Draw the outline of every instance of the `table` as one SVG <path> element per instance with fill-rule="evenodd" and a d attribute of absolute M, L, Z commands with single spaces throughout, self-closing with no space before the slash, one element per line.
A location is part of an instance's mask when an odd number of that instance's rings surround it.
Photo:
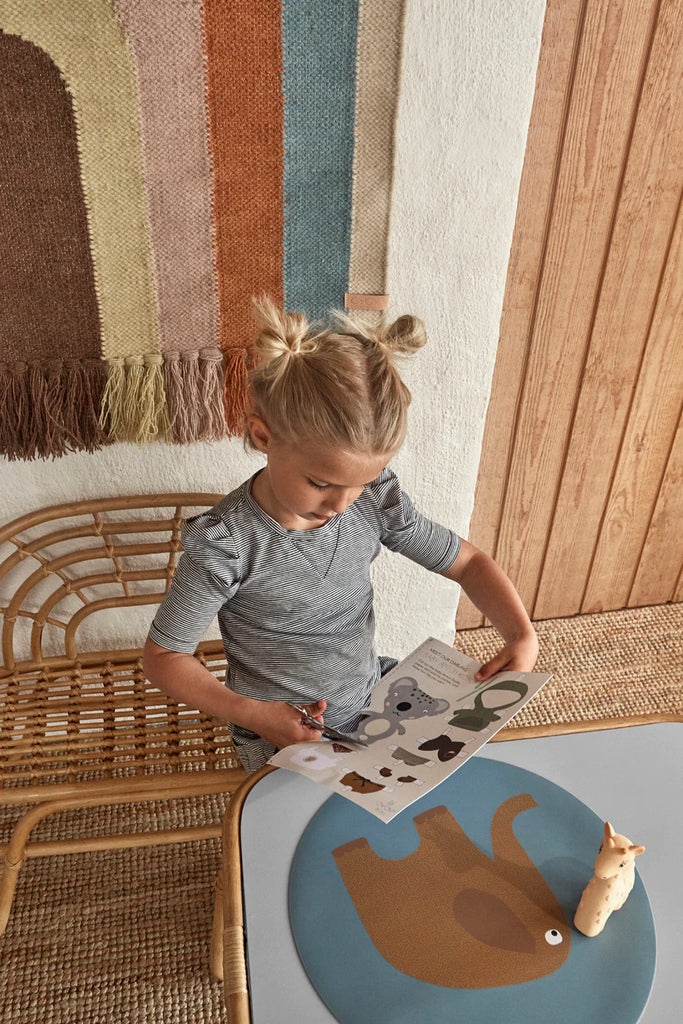
<path fill-rule="evenodd" d="M 678 851 L 683 850 L 683 768 L 681 723 L 672 722 L 488 744 L 476 756 L 497 759 L 528 769 L 567 789 L 602 818 L 611 820 L 648 849 L 637 865 L 651 902 L 657 934 L 657 963 L 652 993 L 640 1020 L 641 1024 L 667 1024 L 680 1020 L 680 951 L 683 946 L 683 900 Z M 298 841 L 314 813 L 330 795 L 327 789 L 293 773 L 279 770 L 262 777 L 247 790 L 239 820 L 238 800 L 233 810 L 239 826 L 240 855 L 228 854 L 226 874 L 242 878 L 251 1010 L 252 1024 L 325 1024 L 336 1020 L 320 999 L 302 967 L 291 935 L 287 899 L 289 871 Z"/>

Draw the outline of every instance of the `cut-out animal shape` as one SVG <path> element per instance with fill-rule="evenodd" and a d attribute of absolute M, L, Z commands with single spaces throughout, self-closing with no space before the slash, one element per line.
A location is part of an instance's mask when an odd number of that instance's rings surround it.
<path fill-rule="evenodd" d="M 444 762 L 450 760 L 458 754 L 466 744 L 461 741 L 456 741 L 444 733 L 430 740 L 426 740 L 419 745 L 418 749 L 428 751 L 436 751 L 439 761 Z"/>
<path fill-rule="evenodd" d="M 449 701 L 432 697 L 418 687 L 416 680 L 411 677 L 403 677 L 391 684 L 381 713 L 366 711 L 357 731 L 358 736 L 370 742 L 385 738 L 397 732 L 401 735 L 406 734 L 401 720 L 416 719 L 425 716 L 431 716 L 445 713 L 450 708 Z"/>
<path fill-rule="evenodd" d="M 397 777 L 396 782 L 399 784 L 417 783 L 419 785 L 425 784 L 420 780 L 413 776 L 407 775 Z M 380 765 L 376 765 L 375 768 L 380 776 L 383 778 L 388 778 L 392 777 L 393 773 L 391 769 Z"/>
<path fill-rule="evenodd" d="M 480 691 L 474 698 L 474 707 L 457 710 L 448 724 L 471 731 L 481 731 L 494 721 L 500 720 L 500 715 L 495 713 L 513 706 L 528 693 L 528 687 L 525 683 L 514 680 L 502 680 Z M 483 699 L 485 695 L 494 691 L 512 692 L 517 695 L 512 699 L 493 707 L 485 706 Z"/>
<path fill-rule="evenodd" d="M 396 760 L 400 761 L 411 767 L 422 765 L 429 767 L 433 766 L 433 761 L 410 752 L 399 746 L 390 746 L 389 748 L 392 752 L 392 757 Z"/>
<path fill-rule="evenodd" d="M 375 783 L 356 772 L 356 770 L 348 773 L 340 780 L 341 785 L 348 787 L 355 793 L 368 794 L 376 793 L 385 789 L 384 785 Z"/>
<path fill-rule="evenodd" d="M 493 859 L 486 855 L 470 840 L 450 812 L 443 805 L 426 811 L 413 818 L 420 837 L 420 846 L 408 856 L 394 860 L 377 856 L 365 838 L 354 839 L 331 852 L 362 922 L 379 953 L 398 970 L 419 980 L 445 987 L 475 989 L 503 986 L 534 980 L 556 971 L 564 962 L 570 950 L 570 928 L 553 893 L 512 832 L 512 822 L 519 813 L 537 806 L 531 795 L 512 796 L 497 808 L 491 824 Z"/>
<path fill-rule="evenodd" d="M 331 758 L 326 754 L 311 748 L 308 744 L 297 751 L 290 758 L 292 763 L 299 766 L 310 770 L 321 771 L 335 767 L 339 762 L 340 758 Z"/>
<path fill-rule="evenodd" d="M 594 866 L 594 875 L 584 890 L 574 918 L 574 926 L 586 936 L 593 937 L 601 932 L 612 912 L 621 908 L 633 888 L 635 877 L 635 858 L 644 852 L 645 847 L 632 844 L 628 838 L 615 832 L 610 823 L 606 822 L 604 828 L 604 836 Z"/>

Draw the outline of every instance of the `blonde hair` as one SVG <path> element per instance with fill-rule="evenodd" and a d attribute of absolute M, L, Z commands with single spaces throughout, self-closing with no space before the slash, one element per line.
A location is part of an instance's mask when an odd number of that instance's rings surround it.
<path fill-rule="evenodd" d="M 389 324 L 384 321 L 373 325 L 340 312 L 333 314 L 339 329 L 314 329 L 302 314 L 282 312 L 268 297 L 253 300 L 259 329 L 254 342 L 254 367 L 250 375 L 252 411 L 265 421 L 276 439 L 289 443 L 315 442 L 363 453 L 382 453 L 397 451 L 405 439 L 410 392 L 400 377 L 396 364 L 399 357 L 414 353 L 426 343 L 423 323 L 415 316 L 405 315 Z M 247 428 L 244 439 L 248 447 L 254 447 Z"/>

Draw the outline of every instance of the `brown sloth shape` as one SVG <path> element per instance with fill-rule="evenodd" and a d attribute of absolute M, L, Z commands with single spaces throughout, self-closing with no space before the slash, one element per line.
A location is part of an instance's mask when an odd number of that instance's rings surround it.
<path fill-rule="evenodd" d="M 529 793 L 508 798 L 495 812 L 491 826 L 493 858 L 488 857 L 468 837 L 446 807 L 440 805 L 413 818 L 420 837 L 419 847 L 404 859 L 388 860 L 376 855 L 365 838 L 354 839 L 331 852 L 363 924 L 379 953 L 398 970 L 419 980 L 445 987 L 475 989 L 496 987 L 536 980 L 557 970 L 567 958 L 570 947 L 570 929 L 559 903 L 544 879 L 513 834 L 512 822 L 520 812 L 538 806 Z"/>

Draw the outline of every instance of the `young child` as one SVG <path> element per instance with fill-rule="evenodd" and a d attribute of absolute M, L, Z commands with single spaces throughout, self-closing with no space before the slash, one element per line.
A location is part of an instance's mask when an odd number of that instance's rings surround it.
<path fill-rule="evenodd" d="M 339 314 L 339 330 L 312 330 L 303 315 L 282 313 L 268 299 L 256 304 L 259 325 L 245 434 L 248 445 L 265 454 L 267 465 L 206 513 L 187 520 L 183 532 L 183 553 L 172 585 L 152 624 L 144 655 L 144 669 L 151 682 L 173 698 L 228 721 L 241 762 L 251 772 L 264 764 L 277 748 L 321 737 L 287 701 L 303 705 L 320 722 L 349 733 L 355 728 L 377 679 L 396 662 L 375 654 L 371 564 L 383 545 L 458 583 L 504 637 L 504 648 L 477 673 L 480 681 L 503 669 L 532 670 L 538 651 L 534 629 L 510 580 L 489 557 L 450 530 L 417 513 L 388 464 L 404 442 L 410 394 L 396 368 L 397 357 L 416 351 L 427 341 L 421 321 L 409 315 L 373 328 Z M 226 686 L 191 656 L 199 641 L 217 614 L 228 666 Z"/>

